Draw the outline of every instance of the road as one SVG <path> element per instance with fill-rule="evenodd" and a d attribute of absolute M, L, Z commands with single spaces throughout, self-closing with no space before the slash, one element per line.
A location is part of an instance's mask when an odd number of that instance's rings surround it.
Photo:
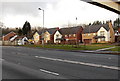
<path fill-rule="evenodd" d="M 2 78 L 5 79 L 118 79 L 118 72 L 120 69 L 118 63 L 118 55 L 99 54 L 84 53 L 76 52 L 60 51 L 54 50 L 40 49 L 21 47 L 6 46 L 2 47 Z"/>

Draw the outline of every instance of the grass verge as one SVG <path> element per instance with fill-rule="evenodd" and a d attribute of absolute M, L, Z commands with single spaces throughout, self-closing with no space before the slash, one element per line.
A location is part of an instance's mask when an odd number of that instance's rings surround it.
<path fill-rule="evenodd" d="M 101 44 L 92 44 L 90 45 L 44 45 L 44 48 L 50 48 L 57 49 L 70 50 L 96 50 L 106 48 L 112 47 L 115 45 Z M 23 45 L 26 47 L 30 47 L 39 48 L 43 48 L 43 46 L 41 45 Z M 114 46 L 116 47 L 108 50 L 110 51 L 119 51 L 120 47 L 120 46 Z"/>

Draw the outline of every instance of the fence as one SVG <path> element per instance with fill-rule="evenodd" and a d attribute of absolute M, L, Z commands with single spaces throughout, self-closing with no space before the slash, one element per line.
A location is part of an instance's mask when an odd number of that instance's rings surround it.
<path fill-rule="evenodd" d="M 0 44 L 5 45 L 17 45 L 17 42 L 15 40 L 14 42 L 8 41 L 2 41 L 2 43 Z"/>

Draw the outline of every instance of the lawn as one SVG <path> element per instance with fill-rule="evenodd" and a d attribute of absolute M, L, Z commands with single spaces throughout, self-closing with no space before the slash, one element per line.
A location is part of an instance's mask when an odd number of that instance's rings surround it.
<path fill-rule="evenodd" d="M 116 47 L 108 50 L 109 51 L 120 51 L 120 46 L 114 46 Z"/>
<path fill-rule="evenodd" d="M 44 48 L 49 48 L 58 49 L 71 50 L 95 50 L 105 48 L 113 47 L 115 45 L 103 44 L 92 44 L 90 45 L 44 45 Z M 43 46 L 41 45 L 25 45 L 23 46 L 30 47 L 43 48 Z M 108 50 L 111 51 L 118 51 L 119 48 L 120 50 L 120 47 L 119 46 L 115 46 L 115 48 L 111 49 Z"/>

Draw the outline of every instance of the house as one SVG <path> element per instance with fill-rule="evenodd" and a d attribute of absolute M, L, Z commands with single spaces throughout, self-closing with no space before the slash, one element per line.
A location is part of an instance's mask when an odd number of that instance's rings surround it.
<path fill-rule="evenodd" d="M 19 36 L 17 35 L 16 35 L 11 38 L 10 39 L 11 42 L 17 38 Z"/>
<path fill-rule="evenodd" d="M 111 42 L 111 43 L 115 42 L 115 38 L 114 31 L 112 25 L 112 23 L 110 22 L 106 24 L 96 25 L 91 25 L 84 28 L 82 36 L 82 39 L 85 44 L 96 43 L 106 43 Z"/>
<path fill-rule="evenodd" d="M 28 43 L 28 38 L 25 36 L 19 36 L 14 39 L 14 40 L 17 44 L 18 45 L 24 45 Z"/>
<path fill-rule="evenodd" d="M 3 36 L 2 39 L 4 41 L 10 41 L 11 38 L 17 35 L 16 34 L 16 33 L 12 31 L 12 32 L 9 33 Z"/>
<path fill-rule="evenodd" d="M 120 26 L 117 31 L 116 29 L 115 32 L 115 42 L 120 42 Z"/>
<path fill-rule="evenodd" d="M 82 26 L 78 26 L 76 27 L 72 27 L 62 28 L 59 30 L 62 35 L 62 38 L 61 39 L 62 43 L 68 44 L 72 44 L 81 43 L 82 41 L 82 33 L 83 29 Z"/>
<path fill-rule="evenodd" d="M 2 37 L 2 45 L 15 45 L 15 43 L 11 41 L 14 39 L 12 38 L 14 38 L 18 35 L 16 33 L 12 31 L 12 32 L 9 33 L 3 36 Z"/>
<path fill-rule="evenodd" d="M 49 44 L 54 43 L 54 35 L 57 30 L 59 30 L 59 27 L 55 28 L 52 28 L 46 29 L 43 36 L 44 36 L 44 43 L 51 43 Z"/>
<path fill-rule="evenodd" d="M 41 31 L 37 31 L 33 34 L 33 38 L 34 44 L 41 44 L 42 42 L 42 29 Z"/>
<path fill-rule="evenodd" d="M 57 30 L 54 35 L 54 43 L 58 43 L 56 44 L 61 43 L 62 35 L 60 31 L 58 30 Z"/>

